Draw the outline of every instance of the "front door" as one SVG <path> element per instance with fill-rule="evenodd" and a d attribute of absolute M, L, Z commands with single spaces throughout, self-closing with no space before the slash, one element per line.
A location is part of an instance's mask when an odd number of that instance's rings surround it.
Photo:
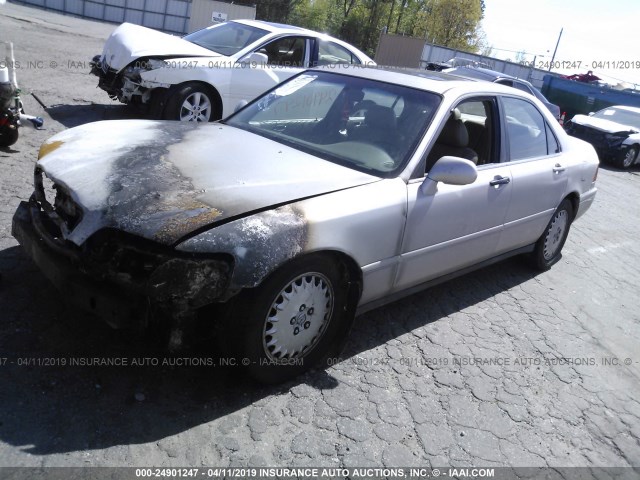
<path fill-rule="evenodd" d="M 411 181 L 408 186 L 408 215 L 396 284 L 396 289 L 404 289 L 480 262 L 494 256 L 501 239 L 503 226 L 512 195 L 511 170 L 509 166 L 500 163 L 500 143 L 497 99 L 490 97 L 463 100 L 452 112 L 427 158 L 427 175 L 431 163 L 437 161 L 432 152 L 437 152 L 437 157 L 448 155 L 466 158 L 478 164 L 478 178 L 470 185 L 449 185 L 439 182 L 436 189 L 421 189 L 422 177 Z"/>

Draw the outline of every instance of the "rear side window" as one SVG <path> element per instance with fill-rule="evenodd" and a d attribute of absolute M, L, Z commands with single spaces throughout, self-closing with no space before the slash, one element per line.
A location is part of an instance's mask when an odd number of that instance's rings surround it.
<path fill-rule="evenodd" d="M 514 86 L 512 81 L 507 79 L 499 79 L 501 80 L 497 80 L 496 83 L 512 87 Z"/>
<path fill-rule="evenodd" d="M 547 140 L 547 153 L 550 155 L 560 152 L 559 144 L 556 138 L 548 124 L 545 124 L 546 128 Z"/>
<path fill-rule="evenodd" d="M 527 85 L 520 82 L 513 81 L 513 87 L 514 87 L 529 94 L 534 95 L 534 93 Z"/>
<path fill-rule="evenodd" d="M 507 133 L 507 141 L 509 148 L 509 160 L 512 161 L 544 156 L 559 152 L 559 146 L 555 137 L 546 123 L 543 116 L 534 105 L 524 100 L 511 97 L 503 97 L 504 117 Z"/>
<path fill-rule="evenodd" d="M 360 60 L 347 49 L 333 42 L 329 41 L 319 40 L 318 58 L 317 65 L 346 64 L 361 64 Z"/>

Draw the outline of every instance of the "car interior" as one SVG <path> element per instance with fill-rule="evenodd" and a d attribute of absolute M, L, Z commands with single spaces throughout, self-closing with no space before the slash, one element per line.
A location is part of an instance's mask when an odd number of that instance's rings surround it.
<path fill-rule="evenodd" d="M 266 54 L 268 58 L 268 64 L 273 66 L 304 67 L 305 48 L 306 40 L 301 37 L 286 37 L 271 42 L 257 51 Z"/>
<path fill-rule="evenodd" d="M 493 162 L 492 134 L 492 114 L 493 110 L 491 100 L 474 100 L 460 104 L 452 110 L 450 115 L 427 157 L 425 172 L 428 172 L 438 159 L 444 156 L 454 156 L 464 158 L 471 161 L 477 165 L 482 165 Z"/>
<path fill-rule="evenodd" d="M 260 112 L 253 118 L 252 123 L 284 140 L 315 151 L 321 151 L 371 170 L 390 173 L 403 163 L 421 137 L 421 133 L 430 122 L 430 117 L 434 111 L 434 98 L 409 90 L 394 92 L 384 89 L 374 89 L 358 86 L 343 88 L 320 84 L 310 93 L 301 93 L 305 88 L 298 89 L 294 83 L 291 91 L 276 92 L 277 100 L 267 98 Z"/>

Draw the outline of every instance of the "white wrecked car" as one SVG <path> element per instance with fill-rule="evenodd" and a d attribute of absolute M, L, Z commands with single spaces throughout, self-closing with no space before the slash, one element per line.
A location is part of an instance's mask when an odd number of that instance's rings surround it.
<path fill-rule="evenodd" d="M 174 120 L 207 122 L 220 119 L 232 113 L 239 103 L 249 101 L 286 79 L 311 66 L 344 64 L 375 65 L 372 59 L 354 47 L 333 37 L 297 27 L 260 21 L 238 20 L 215 25 L 180 38 L 143 27 L 127 23 L 120 25 L 107 40 L 102 54 L 94 57 L 91 72 L 99 77 L 98 86 L 107 92 L 111 98 L 127 104 L 147 104 L 153 117 Z"/>

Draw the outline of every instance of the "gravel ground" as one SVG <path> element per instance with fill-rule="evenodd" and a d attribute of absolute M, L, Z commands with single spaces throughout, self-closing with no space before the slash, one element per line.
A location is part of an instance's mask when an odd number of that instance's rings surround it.
<path fill-rule="evenodd" d="M 341 363 L 325 371 L 312 372 L 279 387 L 261 387 L 222 368 L 151 365 L 119 367 L 57 365 L 61 358 L 138 357 L 142 363 L 165 359 L 150 341 L 128 332 L 112 331 L 94 318 L 67 307 L 9 234 L 12 215 L 19 202 L 31 195 L 32 170 L 39 146 L 50 135 L 69 127 L 101 119 L 125 118 L 136 114 L 108 99 L 88 73 L 88 60 L 97 53 L 114 26 L 9 4 L 0 7 L 0 40 L 13 40 L 20 65 L 17 78 L 26 92 L 34 92 L 50 108 L 43 110 L 30 95 L 24 94 L 26 112 L 45 117 L 45 130 L 22 129 L 18 143 L 0 154 L 0 466 L 440 466 L 640 466 L 640 316 L 637 305 L 640 265 L 638 254 L 640 187 L 639 173 L 602 168 L 597 182 L 600 190 L 593 208 L 573 226 L 561 261 L 549 272 L 536 275 L 518 259 L 504 262 L 359 317 Z M 39 359 L 40 365 L 23 366 L 25 359 Z"/>

